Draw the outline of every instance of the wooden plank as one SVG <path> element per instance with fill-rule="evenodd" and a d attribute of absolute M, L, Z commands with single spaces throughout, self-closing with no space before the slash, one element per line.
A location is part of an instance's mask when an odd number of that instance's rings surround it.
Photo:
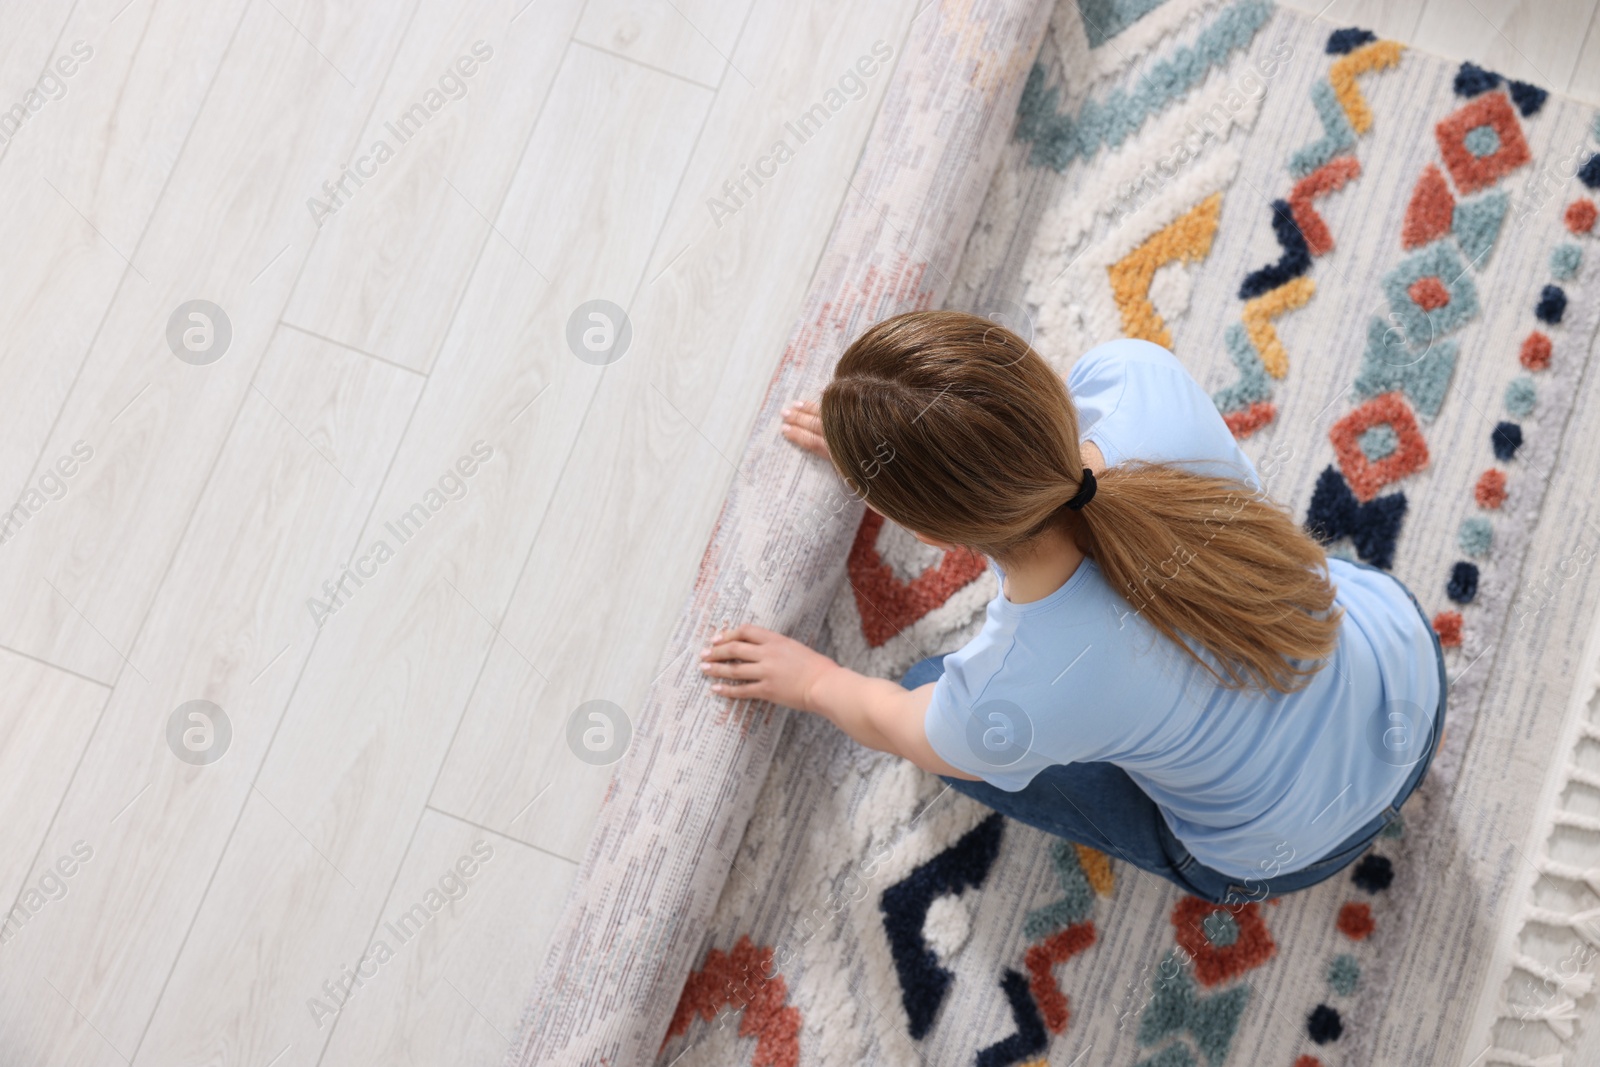
<path fill-rule="evenodd" d="M 0 100 L 6 101 L 1 107 L 8 111 L 16 102 L 21 101 L 28 90 L 38 88 L 38 82 L 46 67 L 56 54 L 57 46 L 76 12 L 76 5 L 17 4 L 8 9 L 7 33 L 0 37 Z M 0 145 L 0 159 L 10 148 L 9 137 L 6 144 Z"/>
<path fill-rule="evenodd" d="M 760 91 L 733 77 L 725 81 L 634 313 L 636 336 L 650 338 L 650 348 L 611 366 L 565 472 L 551 511 L 569 520 L 547 524 L 533 548 L 502 632 L 551 678 L 547 682 L 507 647 L 494 650 L 435 791 L 436 806 L 568 857 L 579 858 L 612 767 L 576 760 L 565 742 L 565 721 L 584 700 L 604 698 L 628 710 L 639 708 L 690 585 L 761 398 L 785 343 L 889 75 L 881 68 L 866 84 L 871 94 L 849 102 L 768 181 L 735 213 L 715 221 L 705 203 L 781 138 L 796 141 L 783 125 L 810 106 L 879 39 L 898 49 L 913 4 L 866 6 L 834 2 L 823 8 L 764 7 L 753 15 L 734 62 L 767 73 Z M 523 810 L 544 789 L 551 790 L 539 804 Z"/>
<path fill-rule="evenodd" d="M 23 494 L 37 463 L 53 464 L 58 454 L 40 455 L 122 279 L 145 285 L 127 266 L 243 11 L 243 0 L 201 6 L 156 0 L 128 8 L 114 22 L 75 6 L 69 19 L 34 44 L 42 66 L 51 69 L 53 94 L 5 141 L 0 167 L 0 193 L 10 208 L 0 219 L 0 246 L 19 252 L 0 259 L 0 289 L 11 296 L 0 305 L 0 401 L 0 490 L 8 508 Z M 47 527 L 60 514 L 49 508 L 38 520 Z"/>
<path fill-rule="evenodd" d="M 1580 54 L 1568 87 L 1570 94 L 1591 104 L 1600 105 L 1600 0 L 1591 16 Z"/>
<path fill-rule="evenodd" d="M 141 242 L 127 254 L 138 269 L 124 280 L 44 447 L 40 462 L 51 463 L 81 438 L 97 452 L 64 499 L 50 505 L 49 522 L 31 521 L 0 555 L 0 594 L 9 609 L 0 621 L 0 643 L 103 680 L 115 679 L 282 311 L 293 277 L 314 233 L 303 200 L 344 159 L 376 93 L 406 20 L 381 12 L 303 2 L 250 5 Z M 231 321 L 232 343 L 223 357 L 205 367 L 179 360 L 167 346 L 167 325 L 180 305 L 199 297 L 222 306 Z"/>
<path fill-rule="evenodd" d="M 129 674 L 119 685 L 71 786 L 40 767 L 25 776 L 30 788 L 49 789 L 50 812 L 61 801 L 47 835 L 38 825 L 24 855 L 40 854 L 31 882 L 81 839 L 95 852 L 50 916 L 47 938 L 20 939 L 10 967 L 0 971 L 0 1035 L 33 1034 L 41 997 L 64 996 L 121 1054 L 132 1056 L 246 798 L 315 635 L 305 603 L 354 544 L 421 387 L 421 377 L 283 328 L 276 335 L 211 482 L 131 656 L 149 680 Z M 179 706 L 201 698 L 222 706 L 232 732 L 215 763 L 182 763 L 170 747 L 169 720 Z M 42 702 L 25 722 L 61 726 Z M 35 979 L 47 975 L 54 993 Z"/>
<path fill-rule="evenodd" d="M 1452 58 L 1468 60 L 1511 78 L 1522 79 L 1547 89 L 1565 90 L 1574 75 L 1585 32 L 1595 8 L 1595 0 L 1428 0 L 1416 31 L 1415 45 Z"/>
<path fill-rule="evenodd" d="M 109 12 L 94 15 L 80 3 L 50 53 L 50 70 L 60 84 L 59 97 L 45 103 L 8 145 L 7 163 L 35 183 L 46 179 L 103 233 L 106 242 L 131 257 L 247 7 L 243 0 L 198 6 L 167 0 L 153 0 L 125 8 L 112 23 Z"/>
<path fill-rule="evenodd" d="M 494 1064 L 501 1060 L 515 1033 L 559 910 L 553 904 L 564 897 L 576 868 L 571 863 L 430 809 L 425 811 L 377 927 L 361 956 L 347 961 L 352 967 L 367 957 L 373 961 L 363 969 L 373 973 L 342 1004 L 324 991 L 313 1010 L 332 1033 L 323 1063 L 429 1067 L 450 1063 Z"/>
<path fill-rule="evenodd" d="M 485 220 L 496 216 L 533 125 L 541 109 L 581 7 L 580 0 L 536 6 L 508 22 L 504 0 L 480 0 L 452 13 L 426 34 L 409 34 L 390 80 L 358 141 L 362 153 L 376 158 L 378 142 L 396 154 L 388 162 L 363 164 L 375 174 L 339 202 L 335 213 L 322 216 L 316 246 L 296 286 L 284 319 L 303 328 L 422 372 L 430 368 L 483 244 L 496 239 Z M 410 108 L 426 99 L 439 104 L 438 116 L 401 126 Z M 441 72 L 453 71 L 455 77 L 440 91 Z"/>
<path fill-rule="evenodd" d="M 9 711 L 0 721 L 0 910 L 0 959 L 10 958 L 17 938 L 48 938 L 56 909 L 43 910 L 59 891 L 55 879 L 43 886 L 31 878 L 37 849 L 111 692 L 100 684 L 10 652 L 0 651 L 0 690 L 6 694 Z M 21 910 L 14 910 L 25 890 L 31 891 Z"/>
<path fill-rule="evenodd" d="M 727 77 L 738 79 L 749 88 L 764 81 L 766 72 L 736 62 L 733 68 L 728 67 L 735 44 L 751 6 L 751 0 L 630 0 L 591 0 L 574 35 L 577 41 L 717 89 Z"/>
<path fill-rule="evenodd" d="M 590 50 L 574 50 L 563 67 L 495 228 L 505 238 L 488 244 L 360 544 L 392 543 L 393 556 L 327 620 L 156 1013 L 141 1053 L 152 1062 L 265 1063 L 291 1045 L 278 1067 L 314 1063 L 326 1038 L 303 1005 L 327 976 L 361 953 L 385 903 L 514 583 L 599 374 L 565 348 L 565 322 L 580 302 L 605 294 L 624 298 L 637 286 L 710 100 L 702 89 Z M 387 526 L 429 498 L 479 440 L 494 452 L 474 465 L 464 489 L 400 539 Z M 310 861 L 284 860 L 286 825 Z"/>
<path fill-rule="evenodd" d="M 261 853 L 253 858 L 251 878 L 228 886 L 229 908 L 202 907 L 183 943 L 184 959 L 205 955 L 210 961 L 208 972 L 200 975 L 180 962 L 161 991 L 161 1005 L 133 1060 L 139 1065 L 206 1064 L 215 1067 L 309 1067 L 317 1062 L 326 1033 L 311 1024 L 305 1002 L 356 953 L 331 954 L 306 939 L 307 928 L 367 932 L 373 925 L 361 898 L 295 824 L 278 811 L 285 798 L 252 791 L 234 832 L 235 840 L 244 840 Z M 316 883 L 326 870 L 339 888 L 326 894 L 306 893 L 301 887 Z M 258 994 L 244 1011 L 233 1010 L 238 992 L 257 983 Z"/>

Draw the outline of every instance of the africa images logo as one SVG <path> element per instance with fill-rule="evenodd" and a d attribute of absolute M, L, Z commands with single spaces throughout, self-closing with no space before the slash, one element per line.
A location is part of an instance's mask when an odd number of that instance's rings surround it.
<path fill-rule="evenodd" d="M 396 541 L 393 547 L 385 537 L 379 537 L 368 546 L 367 551 L 342 568 L 337 578 L 325 581 L 321 587 L 327 601 L 308 597 L 307 606 L 316 625 L 319 629 L 369 580 L 377 576 L 380 567 L 396 556 L 396 546 L 402 546 L 414 538 L 428 520 L 444 508 L 448 502 L 466 497 L 469 489 L 469 479 L 494 456 L 494 448 L 482 439 L 473 443 L 470 454 L 461 456 L 437 481 L 437 487 L 430 487 L 419 500 L 393 520 L 384 523 L 384 530 Z"/>
<path fill-rule="evenodd" d="M 848 102 L 865 98 L 870 90 L 867 82 L 894 57 L 894 48 L 880 39 L 874 42 L 868 55 L 863 55 L 837 79 L 836 84 L 827 88 L 818 102 L 782 124 L 786 134 L 775 140 L 767 153 L 757 158 L 752 165 L 743 165 L 738 176 L 723 183 L 721 195 L 708 197 L 706 203 L 712 220 L 719 229 L 725 219 L 735 214 L 755 198 L 751 183 L 758 189 L 777 176 L 780 168 L 795 157 L 798 149 L 819 133 L 830 119 L 844 108 Z"/>
<path fill-rule="evenodd" d="M 414 102 L 393 120 L 384 122 L 383 128 L 394 143 L 381 136 L 375 139 L 366 152 L 344 167 L 336 180 L 325 181 L 321 189 L 328 199 L 308 198 L 307 207 L 316 226 L 320 229 L 328 217 L 338 213 L 367 181 L 377 176 L 380 167 L 394 159 L 399 151 L 421 131 L 432 118 L 443 110 L 447 103 L 464 98 L 469 92 L 468 80 L 494 56 L 493 48 L 480 39 L 471 46 L 471 56 L 461 54 L 438 78 L 436 87 L 430 87 Z"/>
<path fill-rule="evenodd" d="M 67 80 L 95 55 L 93 48 L 81 39 L 71 44 L 70 54 L 64 53 L 56 57 L 53 63 L 47 66 L 35 85 L 25 90 L 18 101 L 8 109 L 0 112 L 0 146 L 7 145 L 25 124 L 49 103 L 64 98 L 68 92 Z"/>
<path fill-rule="evenodd" d="M 47 505 L 66 496 L 69 490 L 69 481 L 94 455 L 93 448 L 79 439 L 72 447 L 70 453 L 60 456 L 52 467 L 46 467 L 37 480 L 37 485 L 27 487 L 10 509 L 0 513 L 0 545 L 5 544 L 17 535 L 30 519 Z"/>
<path fill-rule="evenodd" d="M 470 846 L 470 853 L 464 853 L 417 899 L 384 924 L 355 965 L 345 965 L 338 975 L 323 982 L 319 996 L 308 997 L 307 1008 L 318 1029 L 340 1013 L 357 991 L 377 976 L 382 966 L 395 958 L 397 951 L 430 929 L 436 916 L 455 913 L 455 906 L 469 893 L 474 879 L 494 857 L 494 847 L 480 838 Z"/>

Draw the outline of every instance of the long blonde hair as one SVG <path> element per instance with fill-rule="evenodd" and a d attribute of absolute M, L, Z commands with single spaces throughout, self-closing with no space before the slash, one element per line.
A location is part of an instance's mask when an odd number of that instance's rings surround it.
<path fill-rule="evenodd" d="M 1324 551 L 1281 507 L 1241 480 L 1200 475 L 1174 464 L 1128 462 L 1097 473 L 1094 497 L 1078 511 L 1064 506 L 1079 492 L 1084 470 L 1076 410 L 1061 377 L 1016 333 L 976 316 L 950 310 L 906 313 L 874 325 L 848 346 L 821 398 L 822 429 L 836 469 L 871 507 L 909 530 L 1003 560 L 1025 550 L 1052 525 L 1065 532 L 1145 621 L 1180 646 L 1222 686 L 1292 692 L 1306 685 L 1337 644 L 1339 621 Z M 1215 666 L 1188 644 L 1191 640 L 1213 655 Z"/>

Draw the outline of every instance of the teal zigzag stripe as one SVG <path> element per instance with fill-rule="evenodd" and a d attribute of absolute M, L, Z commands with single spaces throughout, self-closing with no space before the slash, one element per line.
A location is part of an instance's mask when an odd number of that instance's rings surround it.
<path fill-rule="evenodd" d="M 1045 70 L 1037 63 L 1030 72 L 1018 109 L 1017 139 L 1034 142 L 1029 162 L 1061 171 L 1076 158 L 1090 159 L 1103 147 L 1116 147 L 1142 125 L 1201 82 L 1213 68 L 1221 65 L 1232 53 L 1246 46 L 1273 12 L 1273 5 L 1262 0 L 1241 0 L 1221 12 L 1199 35 L 1193 44 L 1175 49 L 1147 71 L 1131 92 L 1117 88 L 1101 100 L 1086 100 L 1076 116 L 1055 113 L 1060 88 L 1044 89 Z"/>
<path fill-rule="evenodd" d="M 1059 900 L 1030 912 L 1025 919 L 1024 932 L 1029 941 L 1038 940 L 1065 926 L 1080 922 L 1089 917 L 1093 909 L 1094 897 L 1092 888 L 1076 854 L 1076 849 L 1071 842 L 1060 840 L 1052 845 L 1052 862 L 1064 895 Z"/>
<path fill-rule="evenodd" d="M 1248 408 L 1253 403 L 1270 399 L 1272 388 L 1263 362 L 1242 323 L 1233 323 L 1225 333 L 1225 342 L 1231 358 L 1239 372 L 1239 381 L 1213 393 L 1213 400 L 1219 411 L 1226 414 Z"/>
<path fill-rule="evenodd" d="M 1294 178 L 1302 178 L 1329 162 L 1335 157 L 1351 150 L 1356 143 L 1356 136 L 1330 82 L 1324 80 L 1313 83 L 1311 91 L 1312 101 L 1324 129 L 1324 137 L 1296 151 L 1290 159 L 1289 168 Z"/>

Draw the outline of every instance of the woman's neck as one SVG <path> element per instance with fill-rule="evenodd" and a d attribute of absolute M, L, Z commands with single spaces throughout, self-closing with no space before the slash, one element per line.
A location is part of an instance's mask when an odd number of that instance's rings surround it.
<path fill-rule="evenodd" d="M 998 561 L 1005 574 L 1003 594 L 1012 603 L 1023 604 L 1043 599 L 1056 591 L 1070 579 L 1085 557 L 1071 537 L 1058 528 L 1051 528 L 1037 538 L 1025 552 Z"/>
<path fill-rule="evenodd" d="M 1072 537 L 1059 528 L 1053 527 L 1033 541 L 1026 549 L 998 562 L 1006 576 L 1001 595 L 1013 603 L 1024 604 L 1040 600 L 1055 592 L 1071 578 L 1085 558 Z M 1092 442 L 1085 441 L 1081 447 L 1085 466 L 1097 472 L 1104 468 L 1104 457 Z"/>

